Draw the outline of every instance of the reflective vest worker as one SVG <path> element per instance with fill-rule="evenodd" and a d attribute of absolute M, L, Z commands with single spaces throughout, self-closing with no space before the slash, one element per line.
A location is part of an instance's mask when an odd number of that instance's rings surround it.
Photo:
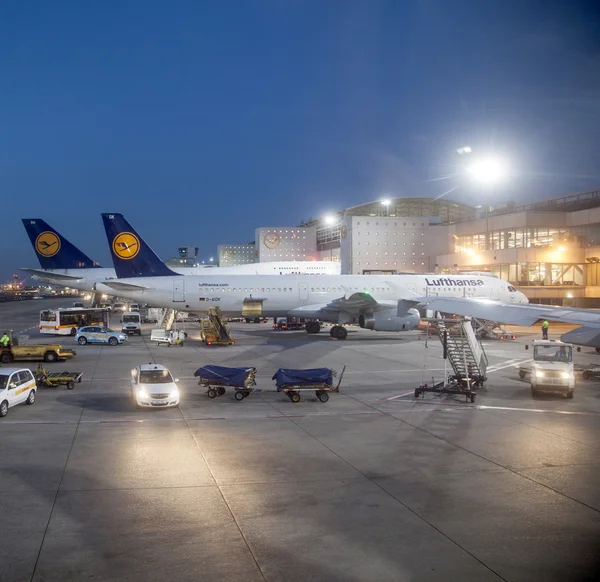
<path fill-rule="evenodd" d="M 547 320 L 544 320 L 542 324 L 542 327 L 543 339 L 548 339 L 548 335 L 549 323 Z"/>
<path fill-rule="evenodd" d="M 0 346 L 4 348 L 5 348 L 9 347 L 10 341 L 10 337 L 5 331 L 4 333 L 0 339 Z"/>

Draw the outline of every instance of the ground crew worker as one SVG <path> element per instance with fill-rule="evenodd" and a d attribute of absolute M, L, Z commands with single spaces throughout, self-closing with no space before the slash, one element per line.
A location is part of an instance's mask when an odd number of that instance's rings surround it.
<path fill-rule="evenodd" d="M 183 346 L 185 341 L 186 337 L 185 331 L 181 330 L 179 330 L 178 335 L 178 341 L 179 345 Z"/>
<path fill-rule="evenodd" d="M 548 335 L 549 323 L 547 320 L 544 320 L 542 324 L 542 329 L 543 339 L 547 340 L 548 339 Z"/>
<path fill-rule="evenodd" d="M 10 343 L 10 337 L 8 333 L 6 332 L 5 331 L 0 339 L 0 346 L 4 348 L 8 348 Z"/>

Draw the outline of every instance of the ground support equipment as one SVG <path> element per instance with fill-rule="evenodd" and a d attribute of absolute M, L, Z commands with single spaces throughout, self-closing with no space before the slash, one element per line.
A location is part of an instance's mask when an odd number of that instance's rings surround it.
<path fill-rule="evenodd" d="M 443 345 L 443 356 L 445 361 L 450 363 L 453 373 L 449 374 L 445 371 L 443 381 L 429 384 L 424 383 L 415 389 L 415 397 L 423 396 L 427 392 L 464 395 L 468 401 L 474 402 L 476 395 L 474 389 L 482 386 L 487 379 L 487 357 L 481 343 L 477 338 L 470 321 L 459 319 L 446 319 L 439 318 L 431 320 Z"/>
<path fill-rule="evenodd" d="M 472 325 L 477 339 L 500 340 L 516 340 L 517 336 L 509 331 L 498 322 L 482 319 L 472 318 Z"/>
<path fill-rule="evenodd" d="M 582 379 L 585 380 L 600 379 L 600 366 L 595 364 L 591 365 L 581 365 L 575 364 L 575 374 L 581 374 Z"/>
<path fill-rule="evenodd" d="M 277 392 L 283 392 L 289 397 L 292 402 L 296 403 L 301 400 L 301 392 L 310 391 L 314 391 L 318 399 L 324 403 L 328 401 L 330 392 L 339 392 L 339 388 L 341 384 L 345 370 L 345 365 L 339 377 L 338 385 L 333 386 L 333 377 L 335 373 L 333 370 L 326 368 L 302 370 L 283 369 L 279 369 L 271 379 L 276 380 Z"/>
<path fill-rule="evenodd" d="M 231 368 L 213 365 L 210 365 L 199 368 L 193 375 L 199 378 L 198 384 L 204 387 L 208 396 L 212 399 L 218 396 L 225 395 L 227 387 L 234 389 L 234 398 L 240 402 L 251 393 L 256 385 L 256 368 Z"/>
<path fill-rule="evenodd" d="M 76 382 L 81 383 L 83 375 L 83 372 L 54 372 L 48 373 L 41 365 L 36 369 L 35 378 L 38 385 L 42 385 L 48 387 L 66 386 L 67 390 L 73 390 Z"/>

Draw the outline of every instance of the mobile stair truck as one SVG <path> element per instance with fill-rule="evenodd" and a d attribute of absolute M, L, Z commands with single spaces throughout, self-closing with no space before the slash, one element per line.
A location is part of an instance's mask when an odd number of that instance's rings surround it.
<path fill-rule="evenodd" d="M 472 404 L 475 400 L 476 394 L 474 389 L 483 385 L 487 378 L 487 365 L 488 361 L 483 346 L 476 336 L 470 320 L 456 319 L 444 319 L 440 318 L 431 320 L 443 347 L 443 355 L 445 363 L 444 380 L 438 383 L 424 384 L 415 389 L 415 397 L 423 396 L 427 392 L 464 395 Z M 451 365 L 453 373 L 449 375 L 446 369 L 447 361 Z"/>

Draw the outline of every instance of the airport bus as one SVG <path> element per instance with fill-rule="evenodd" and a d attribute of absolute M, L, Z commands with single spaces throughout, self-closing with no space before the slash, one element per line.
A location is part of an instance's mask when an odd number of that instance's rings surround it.
<path fill-rule="evenodd" d="M 79 327 L 96 325 L 109 327 L 109 310 L 104 308 L 73 308 L 61 308 L 54 310 L 44 310 L 40 312 L 39 330 L 41 334 L 62 335 L 68 335 L 75 336 Z"/>

